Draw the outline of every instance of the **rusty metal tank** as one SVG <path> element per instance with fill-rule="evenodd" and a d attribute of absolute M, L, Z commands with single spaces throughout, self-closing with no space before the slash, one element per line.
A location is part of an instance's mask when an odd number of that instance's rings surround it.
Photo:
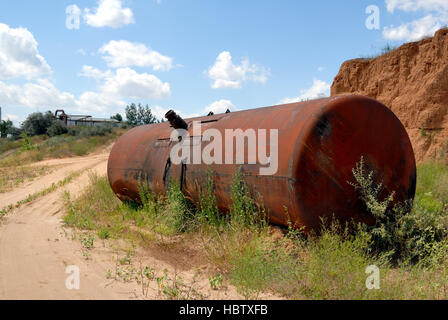
<path fill-rule="evenodd" d="M 212 128 L 224 134 L 226 129 L 278 129 L 278 171 L 272 175 L 260 175 L 261 163 L 251 164 L 174 164 L 170 162 L 170 150 L 176 142 L 169 141 L 173 128 L 169 122 L 136 127 L 119 138 L 111 151 L 108 163 L 108 177 L 113 190 L 122 201 L 139 201 L 139 184 L 144 176 L 150 190 L 159 194 L 164 194 L 171 179 L 178 179 L 184 192 L 198 202 L 199 190 L 206 182 L 207 170 L 211 169 L 218 206 L 224 212 L 228 212 L 231 203 L 230 192 L 233 177 L 239 165 L 250 191 L 262 197 L 271 224 L 287 226 L 290 220 L 295 227 L 305 227 L 307 231 L 319 227 L 323 218 L 336 217 L 342 221 L 353 220 L 371 223 L 375 220 L 367 214 L 366 208 L 349 182 L 354 181 L 352 170 L 363 156 L 367 169 L 375 171 L 375 180 L 384 184 L 383 197 L 395 190 L 395 202 L 414 198 L 416 185 L 416 164 L 411 142 L 403 125 L 390 109 L 373 99 L 358 95 L 346 95 L 322 99 L 189 119 L 184 122 L 191 135 L 193 120 L 201 123 L 203 131 Z M 202 148 L 210 143 L 199 137 Z M 270 149 L 269 137 L 266 143 Z"/>

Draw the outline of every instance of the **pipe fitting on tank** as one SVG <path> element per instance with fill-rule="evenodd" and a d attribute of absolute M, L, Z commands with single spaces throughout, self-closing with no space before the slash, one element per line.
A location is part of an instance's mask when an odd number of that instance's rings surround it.
<path fill-rule="evenodd" d="M 178 115 L 173 111 L 175 110 L 171 110 L 166 113 L 165 117 L 169 122 L 174 129 L 179 130 L 177 129 L 182 129 L 187 130 L 188 128 L 188 124 Z"/>

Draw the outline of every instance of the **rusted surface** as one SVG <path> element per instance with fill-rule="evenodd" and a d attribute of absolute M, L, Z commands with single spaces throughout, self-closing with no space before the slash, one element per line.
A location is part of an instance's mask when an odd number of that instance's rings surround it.
<path fill-rule="evenodd" d="M 360 221 L 372 222 L 352 186 L 347 183 L 353 180 L 352 170 L 363 155 L 369 169 L 377 173 L 376 179 L 385 185 L 383 196 L 395 190 L 395 201 L 402 201 L 415 197 L 416 171 L 415 158 L 409 138 L 402 124 L 388 108 L 375 100 L 362 96 L 350 95 L 217 115 L 186 120 L 191 134 L 192 121 L 202 121 L 202 130 L 213 128 L 219 130 L 223 136 L 226 129 L 278 129 L 279 139 L 278 171 L 272 176 L 259 175 L 260 164 L 242 164 L 241 168 L 245 180 L 253 194 L 259 194 L 263 200 L 271 222 L 280 225 L 287 225 L 289 220 L 297 227 L 304 226 L 309 230 L 318 227 L 321 222 L 320 217 L 336 217 L 342 220 L 353 219 Z M 138 187 L 142 177 L 146 178 L 150 190 L 162 195 L 166 190 L 167 182 L 174 178 L 182 182 L 184 191 L 197 201 L 200 187 L 205 185 L 207 169 L 211 169 L 219 208 L 224 212 L 228 211 L 230 204 L 230 187 L 238 165 L 220 164 L 200 164 L 176 165 L 169 162 L 171 148 L 174 144 L 169 138 L 173 129 L 168 122 L 138 127 L 128 132 L 118 140 L 111 152 L 108 165 L 108 177 L 113 190 L 121 200 L 138 200 Z M 202 141 L 202 147 L 206 146 L 209 142 Z"/>

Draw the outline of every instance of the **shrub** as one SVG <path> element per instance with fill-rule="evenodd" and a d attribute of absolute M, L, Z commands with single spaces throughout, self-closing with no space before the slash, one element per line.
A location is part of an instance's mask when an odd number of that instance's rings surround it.
<path fill-rule="evenodd" d="M 426 264 L 442 257 L 441 253 L 448 248 L 446 237 L 448 236 L 448 218 L 445 205 L 433 197 L 431 193 L 416 196 L 415 202 L 411 199 L 391 206 L 393 199 L 393 192 L 380 201 L 379 197 L 382 187 L 382 183 L 376 184 L 373 178 L 374 172 L 365 173 L 363 157 L 352 172 L 356 183 L 349 183 L 358 191 L 359 197 L 365 204 L 367 209 L 376 219 L 376 223 L 372 226 L 361 225 L 362 230 L 372 235 L 372 252 L 390 258 L 393 263 L 419 263 Z"/>
<path fill-rule="evenodd" d="M 79 136 L 80 132 L 82 131 L 83 127 L 77 126 L 73 126 L 75 127 L 70 127 L 69 126 L 68 131 L 67 133 L 71 136 Z"/>
<path fill-rule="evenodd" d="M 0 138 L 6 138 L 9 133 L 10 129 L 14 126 L 13 125 L 12 121 L 8 120 L 4 121 L 3 119 L 1 122 L 0 120 Z"/>
<path fill-rule="evenodd" d="M 66 125 L 63 123 L 59 121 L 55 121 L 47 130 L 47 135 L 51 137 L 57 136 L 68 133 L 68 129 Z"/>
<path fill-rule="evenodd" d="M 33 143 L 32 141 L 26 133 L 27 132 L 23 132 L 22 135 L 23 140 L 21 146 L 21 150 L 24 151 L 30 151 L 36 149 L 36 147 Z"/>
<path fill-rule="evenodd" d="M 197 213 L 197 218 L 202 225 L 209 224 L 215 227 L 219 227 L 223 224 L 225 220 L 221 216 L 218 208 L 215 194 L 214 185 L 212 178 L 212 171 L 208 169 L 206 179 L 205 188 L 200 190 L 199 201 L 199 209 Z"/>
<path fill-rule="evenodd" d="M 46 134 L 49 127 L 51 127 L 56 120 L 53 115 L 49 110 L 48 112 L 44 114 L 39 112 L 30 114 L 22 124 L 22 129 L 30 136 Z"/>
<path fill-rule="evenodd" d="M 81 130 L 78 135 L 81 137 L 103 136 L 112 133 L 113 130 L 112 127 L 108 126 L 91 126 L 93 127 L 88 127 Z"/>
<path fill-rule="evenodd" d="M 232 203 L 230 207 L 231 222 L 235 225 L 248 226 L 255 226 L 266 223 L 263 206 L 258 205 L 263 202 L 259 198 L 257 202 L 254 196 L 250 194 L 248 187 L 243 178 L 240 166 L 236 171 L 231 188 L 231 199 Z"/>
<path fill-rule="evenodd" d="M 19 140 L 21 137 L 22 133 L 22 129 L 17 128 L 13 126 L 9 128 L 8 135 L 8 139 L 11 141 Z"/>

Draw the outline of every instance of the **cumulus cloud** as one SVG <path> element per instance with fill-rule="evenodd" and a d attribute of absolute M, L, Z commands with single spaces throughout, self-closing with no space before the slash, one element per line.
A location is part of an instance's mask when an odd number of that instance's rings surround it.
<path fill-rule="evenodd" d="M 69 107 L 75 105 L 76 101 L 73 94 L 59 91 L 48 79 L 37 79 L 37 81 L 26 83 L 22 86 L 14 85 L 9 85 L 0 81 L 0 101 L 6 105 L 33 107 Z"/>
<path fill-rule="evenodd" d="M 234 111 L 238 110 L 236 108 L 231 101 L 222 99 L 223 100 L 216 101 L 212 103 L 208 106 L 205 109 L 204 115 L 209 113 L 212 112 L 215 114 L 219 114 L 224 113 L 229 109 L 230 111 Z"/>
<path fill-rule="evenodd" d="M 42 107 L 50 109 L 63 108 L 79 112 L 92 113 L 92 111 L 99 112 L 103 114 L 121 111 L 126 104 L 125 99 L 135 99 L 164 98 L 171 95 L 169 83 L 165 83 L 153 75 L 145 73 L 139 73 L 129 68 L 124 68 L 118 69 L 114 72 L 107 70 L 106 72 L 90 66 L 84 66 L 80 75 L 93 78 L 99 81 L 98 90 L 84 92 L 78 98 L 71 93 L 58 90 L 53 83 L 47 79 L 41 79 L 21 85 L 7 84 L 0 80 L 0 101 L 5 105 L 17 107 Z"/>
<path fill-rule="evenodd" d="M 448 10 L 448 1 L 444 0 L 385 0 L 386 7 L 389 12 L 393 13 L 397 9 L 401 10 L 406 12 L 423 10 L 430 11 L 437 11 Z"/>
<path fill-rule="evenodd" d="M 80 76 L 86 77 L 93 78 L 97 80 L 106 79 L 104 78 L 109 78 L 114 74 L 109 70 L 108 70 L 104 72 L 94 67 L 86 65 L 84 65 L 80 74 Z"/>
<path fill-rule="evenodd" d="M 175 109 L 173 109 L 175 112 L 185 119 L 193 118 L 198 117 L 205 116 L 212 111 L 215 114 L 220 114 L 224 113 L 229 109 L 232 111 L 236 111 L 238 110 L 231 101 L 225 99 L 216 101 L 205 107 L 202 111 L 193 113 L 188 113 Z M 150 106 L 152 113 L 159 119 L 165 119 L 165 114 L 172 109 L 159 106 L 158 104 L 154 106 Z"/>
<path fill-rule="evenodd" d="M 135 66 L 140 67 L 151 67 L 156 70 L 166 71 L 172 69 L 172 58 L 163 55 L 151 49 L 140 43 L 135 43 L 124 40 L 117 41 L 113 40 L 101 47 L 99 51 L 100 53 L 105 55 L 104 58 L 109 67 L 115 68 Z"/>
<path fill-rule="evenodd" d="M 89 77 L 104 82 L 101 87 L 101 91 L 110 95 L 110 94 L 134 98 L 155 98 L 160 99 L 168 97 L 171 95 L 170 85 L 166 82 L 162 82 L 159 78 L 151 74 L 145 73 L 138 73 L 134 70 L 130 68 L 120 68 L 112 72 L 111 70 L 103 71 L 91 66 L 84 65 L 80 74 L 80 76 Z"/>
<path fill-rule="evenodd" d="M 430 14 L 422 18 L 406 23 L 396 27 L 392 26 L 383 28 L 383 35 L 385 39 L 398 41 L 402 40 L 409 41 L 416 41 L 421 39 L 426 36 L 432 35 L 439 29 L 444 25 L 448 23 L 448 17 L 436 17 Z"/>
<path fill-rule="evenodd" d="M 426 15 L 420 18 L 402 24 L 397 26 L 392 25 L 384 27 L 383 32 L 383 37 L 388 40 L 401 41 L 416 41 L 426 36 L 431 36 L 439 29 L 448 23 L 448 0 L 385 0 L 386 7 L 389 12 L 394 13 L 396 9 L 405 12 L 416 12 L 421 11 L 426 13 Z"/>
<path fill-rule="evenodd" d="M 24 77 L 28 79 L 50 73 L 51 69 L 43 57 L 39 53 L 38 48 L 38 44 L 31 32 L 24 28 L 10 28 L 7 24 L 0 23 L 0 79 L 10 79 L 20 77 Z"/>
<path fill-rule="evenodd" d="M 224 88 L 241 88 L 243 83 L 247 81 L 252 81 L 262 83 L 266 83 L 269 72 L 263 67 L 253 64 L 251 65 L 248 59 L 243 60 L 240 65 L 234 65 L 232 61 L 232 57 L 229 51 L 223 51 L 218 56 L 215 63 L 207 72 L 208 77 L 214 81 L 211 86 L 213 89 Z"/>
<path fill-rule="evenodd" d="M 139 74 L 135 70 L 128 68 L 121 68 L 116 70 L 116 73 L 112 76 L 107 78 L 105 83 L 102 87 L 102 91 L 132 98 L 156 98 L 160 99 L 169 97 L 171 93 L 169 83 L 163 82 L 158 78 L 152 74 L 144 73 Z"/>
<path fill-rule="evenodd" d="M 119 110 L 123 108 L 127 103 L 122 100 L 122 97 L 112 93 L 96 92 L 87 91 L 82 94 L 76 102 L 77 110 L 86 113 L 91 113 L 92 111 L 104 113 L 108 111 L 112 112 L 112 110 Z"/>
<path fill-rule="evenodd" d="M 100 112 L 104 112 L 108 110 L 113 110 L 119 106 L 123 107 L 124 103 L 116 96 L 108 94 L 92 92 L 85 92 L 77 99 L 73 94 L 66 92 L 59 91 L 48 79 L 38 79 L 34 82 L 25 83 L 23 86 L 15 85 L 9 85 L 0 81 L 0 101 L 5 105 L 15 107 L 45 108 L 53 110 L 57 108 L 63 108 L 67 110 L 75 110 L 79 112 L 91 113 L 93 111 Z"/>
<path fill-rule="evenodd" d="M 135 22 L 134 19 L 132 10 L 129 8 L 122 8 L 122 0 L 99 0 L 98 7 L 94 9 L 85 9 L 84 19 L 87 24 L 93 27 L 104 27 L 119 28 L 124 26 Z"/>
<path fill-rule="evenodd" d="M 320 80 L 314 79 L 313 84 L 309 89 L 303 90 L 302 90 L 300 95 L 298 97 L 292 98 L 286 98 L 282 99 L 279 103 L 284 104 L 293 103 L 307 100 L 311 100 L 316 99 L 328 97 L 330 93 L 330 84 Z"/>

